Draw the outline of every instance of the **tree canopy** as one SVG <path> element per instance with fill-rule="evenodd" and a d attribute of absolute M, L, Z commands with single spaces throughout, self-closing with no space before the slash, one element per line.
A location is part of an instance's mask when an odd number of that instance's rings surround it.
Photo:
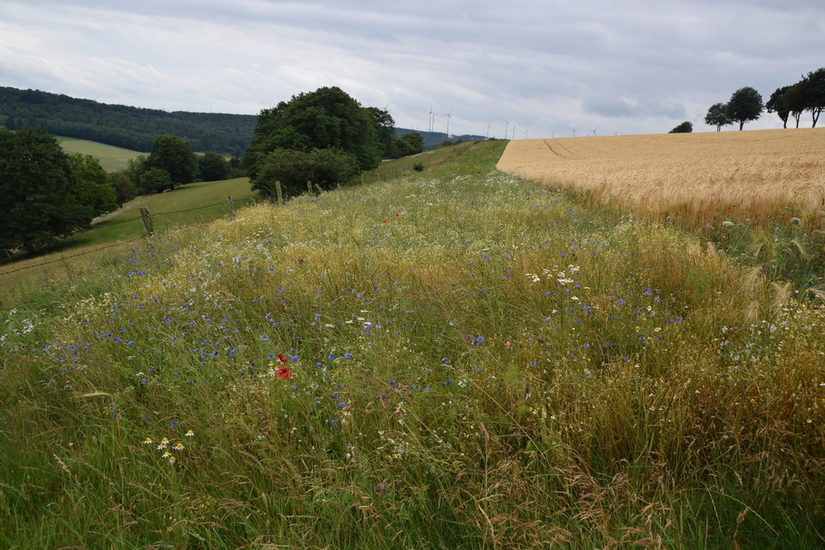
<path fill-rule="evenodd" d="M 69 164 L 75 179 L 75 186 L 74 193 L 79 203 L 92 207 L 94 217 L 117 209 L 118 205 L 117 194 L 109 179 L 107 174 L 100 164 L 98 160 L 90 155 L 75 153 L 68 156 Z"/>
<path fill-rule="evenodd" d="M 686 121 L 681 123 L 668 132 L 671 133 L 692 133 L 693 129 L 693 125 L 690 121 Z"/>
<path fill-rule="evenodd" d="M 739 123 L 739 130 L 741 131 L 745 122 L 759 119 L 764 109 L 764 106 L 761 94 L 752 87 L 743 87 L 733 93 L 727 105 L 728 114 L 732 120 Z"/>
<path fill-rule="evenodd" d="M 156 138 L 147 162 L 149 167 L 165 170 L 169 175 L 172 187 L 193 182 L 196 178 L 198 173 L 198 162 L 189 142 L 175 136 L 166 134 Z"/>
<path fill-rule="evenodd" d="M 801 86 L 802 98 L 801 102 L 806 110 L 810 111 L 812 116 L 812 127 L 816 127 L 820 115 L 825 105 L 825 67 L 824 67 L 808 73 L 799 84 Z"/>
<path fill-rule="evenodd" d="M 4 199 L 0 203 L 0 249 L 9 251 L 21 248 L 36 250 L 48 246 L 56 236 L 64 235 L 88 225 L 94 214 L 93 206 L 79 203 L 75 187 L 75 178 L 68 159 L 55 138 L 41 129 L 28 128 L 13 132 L 0 129 L 0 193 Z"/>
<path fill-rule="evenodd" d="M 364 170 L 376 167 L 381 160 L 383 149 L 378 137 L 378 133 L 373 115 L 338 87 L 324 87 L 312 92 L 299 94 L 287 102 L 280 102 L 276 107 L 262 110 L 249 147 L 244 158 L 244 164 L 251 178 L 255 179 L 267 154 L 279 149 L 294 150 L 308 152 L 314 149 L 337 149 L 352 156 L 359 168 Z"/>
<path fill-rule="evenodd" d="M 207 152 L 198 157 L 199 173 L 199 179 L 202 181 L 217 181 L 230 178 L 231 168 L 229 161 L 220 154 L 213 152 Z"/>
<path fill-rule="evenodd" d="M 729 116 L 727 106 L 723 103 L 716 103 L 709 108 L 705 118 L 706 125 L 716 126 L 717 132 L 721 131 L 721 127 L 731 124 L 733 122 Z"/>

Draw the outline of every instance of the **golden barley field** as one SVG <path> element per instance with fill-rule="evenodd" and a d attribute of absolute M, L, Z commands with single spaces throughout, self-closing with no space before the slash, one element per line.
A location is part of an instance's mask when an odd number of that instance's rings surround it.
<path fill-rule="evenodd" d="M 693 223 L 704 223 L 722 218 L 749 219 L 757 225 L 798 217 L 811 226 L 825 226 L 825 128 L 735 132 L 592 137 L 511 141 L 497 165 L 499 170 L 525 178 L 542 181 L 555 188 L 566 188 L 583 194 L 596 203 L 631 207 L 646 217 L 659 218 L 669 216 Z"/>

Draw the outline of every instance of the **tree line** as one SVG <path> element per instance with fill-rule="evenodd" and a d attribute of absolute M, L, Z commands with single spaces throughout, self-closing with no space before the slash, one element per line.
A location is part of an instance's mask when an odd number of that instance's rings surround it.
<path fill-rule="evenodd" d="M 251 115 L 181 112 L 174 112 L 100 103 L 92 100 L 75 98 L 36 90 L 24 90 L 8 87 L 0 87 L 0 125 L 9 129 L 19 129 L 27 127 L 41 127 L 53 134 L 95 141 L 138 151 L 149 152 L 158 136 L 168 134 L 176 135 L 191 143 L 195 151 L 214 151 L 233 156 L 240 157 L 246 149 L 256 123 L 256 117 Z"/>
<path fill-rule="evenodd" d="M 745 87 L 734 92 L 727 103 L 718 103 L 711 106 L 705 117 L 705 122 L 720 131 L 723 126 L 738 123 L 740 132 L 746 122 L 758 119 L 766 109 L 769 113 L 776 113 L 783 122 L 783 128 L 787 128 L 789 118 L 793 118 L 798 129 L 802 113 L 811 112 L 812 127 L 816 127 L 820 115 L 825 105 L 825 66 L 805 75 L 796 83 L 778 88 L 771 94 L 767 103 L 763 103 L 762 95 L 752 87 Z"/>

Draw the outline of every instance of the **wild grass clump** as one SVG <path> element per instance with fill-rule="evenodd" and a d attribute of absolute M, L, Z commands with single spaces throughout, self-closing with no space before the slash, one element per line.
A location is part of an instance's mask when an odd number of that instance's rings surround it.
<path fill-rule="evenodd" d="M 0 540 L 4 547 L 117 547 L 234 548 L 238 547 L 349 548 L 721 547 L 815 547 L 823 542 L 823 479 L 825 308 L 801 300 L 697 241 L 665 227 L 626 221 L 615 224 L 553 192 L 492 170 L 503 145 L 488 143 L 464 147 L 452 162 L 428 167 L 425 178 L 403 179 L 296 199 L 285 207 L 258 205 L 206 227 L 175 229 L 136 249 L 131 262 L 105 279 L 78 280 L 59 308 L 45 313 L 24 304 L 5 314 L 1 369 Z"/>

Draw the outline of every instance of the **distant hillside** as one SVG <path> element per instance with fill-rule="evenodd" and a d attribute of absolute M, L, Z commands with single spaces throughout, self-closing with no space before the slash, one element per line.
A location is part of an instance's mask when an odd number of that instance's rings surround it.
<path fill-rule="evenodd" d="M 53 134 L 92 141 L 141 152 L 149 152 L 156 137 L 165 134 L 172 134 L 189 141 L 195 151 L 212 151 L 240 157 L 246 149 L 257 122 L 257 115 L 248 115 L 167 111 L 101 103 L 93 100 L 73 98 L 65 95 L 33 90 L 23 90 L 10 87 L 0 87 L 0 125 L 12 129 L 33 126 L 41 127 Z M 422 134 L 425 150 L 435 149 L 447 139 L 446 133 L 420 131 L 396 127 L 396 137 L 413 131 Z M 484 136 L 472 135 L 451 136 L 451 141 L 485 140 Z"/>
<path fill-rule="evenodd" d="M 57 136 L 57 139 L 63 149 L 67 153 L 78 153 L 90 155 L 96 158 L 104 169 L 109 172 L 113 172 L 126 169 L 128 165 L 129 160 L 135 159 L 140 154 L 138 151 L 130 150 L 106 144 L 76 138 Z"/>
<path fill-rule="evenodd" d="M 407 133 L 416 132 L 422 135 L 424 146 L 424 150 L 430 150 L 442 145 L 447 138 L 447 133 L 422 131 L 403 128 L 395 128 L 396 137 L 399 137 Z M 463 141 L 481 141 L 487 139 L 483 136 L 475 135 L 462 135 L 458 136 L 454 135 L 450 137 L 450 141 L 458 142 Z"/>
<path fill-rule="evenodd" d="M 7 87 L 0 87 L 0 125 L 13 129 L 29 126 L 39 126 L 54 134 L 94 141 L 133 150 L 148 152 L 157 136 L 165 134 L 173 134 L 189 141 L 195 151 L 212 151 L 237 156 L 243 155 L 258 119 L 255 115 L 220 114 L 216 113 L 173 112 L 100 103 L 90 100 L 33 90 L 23 90 Z"/>

